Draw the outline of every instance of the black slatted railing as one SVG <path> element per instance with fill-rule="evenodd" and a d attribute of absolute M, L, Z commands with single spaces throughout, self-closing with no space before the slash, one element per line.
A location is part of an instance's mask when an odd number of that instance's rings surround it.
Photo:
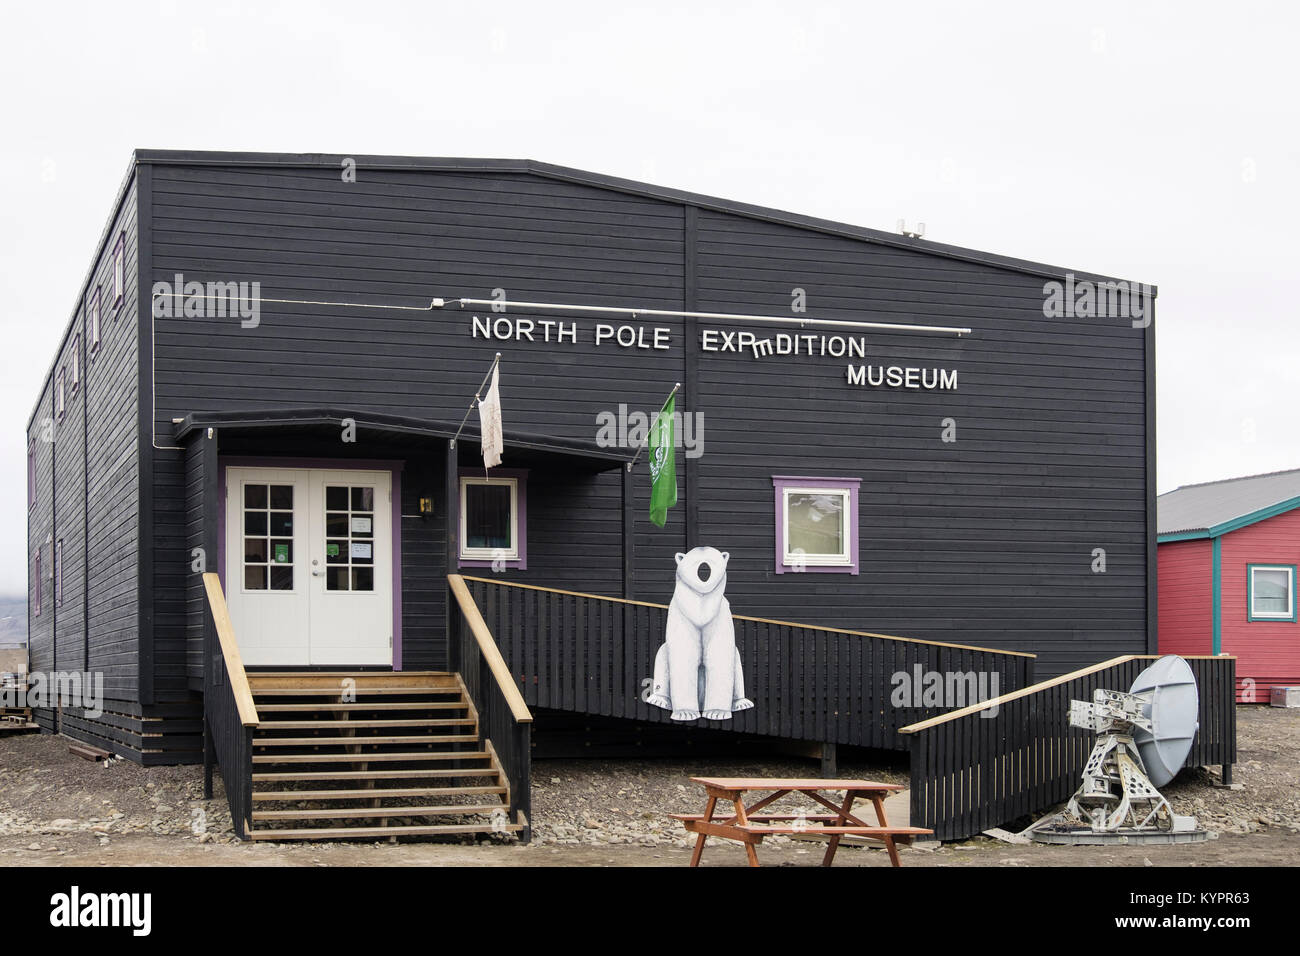
<path fill-rule="evenodd" d="M 251 829 L 253 736 L 258 724 L 258 717 L 235 638 L 219 577 L 214 572 L 203 575 L 207 599 L 207 616 L 205 632 L 204 706 L 205 746 L 205 798 L 211 799 L 213 761 L 219 767 L 235 832 L 240 839 L 247 840 Z"/>
<path fill-rule="evenodd" d="M 531 840 L 531 738 L 532 716 L 502 657 L 494 636 L 498 632 L 486 621 L 460 575 L 448 575 L 452 594 L 461 613 L 452 615 L 452 632 L 449 636 L 452 669 L 459 672 L 478 714 L 481 732 L 495 753 L 508 782 L 511 822 L 523 822 L 526 826 L 519 836 L 525 844 Z"/>
<path fill-rule="evenodd" d="M 901 738 L 911 743 L 911 825 L 934 829 L 937 839 L 960 840 L 1012 821 L 1038 814 L 1068 799 L 1080 784 L 1082 770 L 1095 742 L 1094 733 L 1069 726 L 1068 715 L 1070 700 L 1092 701 L 1095 689 L 1127 691 L 1139 673 L 1158 658 L 1137 655 L 1121 657 L 1019 690 L 1003 697 L 901 728 Z M 1231 781 L 1231 766 L 1236 760 L 1235 659 L 1230 657 L 1188 657 L 1199 691 L 1199 729 L 1185 766 L 1222 765 L 1224 781 Z"/>
<path fill-rule="evenodd" d="M 756 705 L 724 721 L 700 721 L 702 725 L 744 733 L 827 743 L 905 750 L 908 742 L 897 734 L 902 726 L 959 706 L 1027 686 L 1034 679 L 1032 655 L 733 615 L 747 696 Z M 671 720 L 669 712 L 645 701 L 656 655 L 665 638 L 668 606 L 471 577 L 464 579 L 527 703 L 538 707 L 663 723 Z M 959 695 L 930 702 L 916 693 L 934 673 Z"/>

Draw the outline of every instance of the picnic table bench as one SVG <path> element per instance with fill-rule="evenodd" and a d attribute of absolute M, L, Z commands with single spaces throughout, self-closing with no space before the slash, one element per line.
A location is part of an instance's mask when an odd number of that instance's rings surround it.
<path fill-rule="evenodd" d="M 927 828 L 889 826 L 883 802 L 889 793 L 905 789 L 900 785 L 861 780 L 819 779 L 723 778 L 692 777 L 692 782 L 699 784 L 706 790 L 707 803 L 703 814 L 670 814 L 672 818 L 682 821 L 686 829 L 698 835 L 689 866 L 698 867 L 707 836 L 723 837 L 744 844 L 750 867 L 759 866 L 755 849 L 765 836 L 777 834 L 823 834 L 831 837 L 821 865 L 830 866 L 843 836 L 854 835 L 880 839 L 884 843 L 894 867 L 901 866 L 896 844 L 910 844 L 914 837 L 933 833 Z M 755 812 L 792 793 L 803 794 L 833 812 L 824 814 Z M 856 799 L 867 799 L 874 806 L 876 821 L 874 825 L 865 822 L 851 812 Z M 730 802 L 735 809 L 731 816 L 714 816 L 719 800 Z M 751 791 L 767 793 L 747 808 L 744 804 L 745 795 Z M 828 792 L 845 794 L 838 804 L 826 796 Z"/>

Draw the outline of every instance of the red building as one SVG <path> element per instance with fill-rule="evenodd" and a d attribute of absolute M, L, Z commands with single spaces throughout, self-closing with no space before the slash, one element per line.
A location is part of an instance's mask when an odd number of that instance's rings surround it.
<path fill-rule="evenodd" d="M 1296 611 L 1297 567 L 1300 563 L 1300 469 L 1181 487 L 1158 497 L 1158 641 L 1160 654 L 1234 654 L 1238 659 L 1236 668 L 1239 702 L 1266 702 L 1272 686 L 1300 685 L 1300 626 Z"/>

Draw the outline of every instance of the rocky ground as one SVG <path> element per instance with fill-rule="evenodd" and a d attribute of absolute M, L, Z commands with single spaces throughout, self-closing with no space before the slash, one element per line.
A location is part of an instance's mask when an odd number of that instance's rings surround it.
<path fill-rule="evenodd" d="M 534 761 L 533 846 L 471 846 L 469 838 L 446 843 L 277 845 L 241 843 L 234 838 L 224 800 L 203 801 L 201 767 L 144 768 L 120 759 L 103 766 L 70 755 L 66 738 L 34 734 L 0 739 L 0 864 L 57 865 L 68 863 L 114 865 L 184 863 L 258 865 L 469 865 L 677 865 L 688 858 L 687 833 L 666 814 L 702 810 L 703 794 L 688 778 L 700 775 L 815 775 L 816 762 L 791 758 L 730 760 Z M 906 865 L 1136 865 L 1190 862 L 1212 865 L 1263 862 L 1300 864 L 1300 711 L 1254 706 L 1239 707 L 1239 760 L 1234 771 L 1235 789 L 1217 786 L 1217 769 L 1186 771 L 1164 790 L 1178 813 L 1191 814 L 1223 836 L 1210 844 L 1134 849 L 1006 846 L 983 837 L 961 843 L 906 849 Z M 763 843 L 764 861 L 793 865 L 814 865 L 820 852 L 805 841 L 781 837 Z M 841 763 L 840 774 L 906 784 L 906 765 L 886 755 L 873 764 Z M 884 854 L 875 850 L 842 851 L 836 865 L 887 865 Z M 707 859 L 714 863 L 744 863 L 738 847 L 711 844 Z"/>

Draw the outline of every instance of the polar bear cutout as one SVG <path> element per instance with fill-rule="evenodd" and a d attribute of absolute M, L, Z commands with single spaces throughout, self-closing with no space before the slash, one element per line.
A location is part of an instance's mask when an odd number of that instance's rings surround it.
<path fill-rule="evenodd" d="M 710 547 L 696 547 L 688 553 L 677 553 L 676 587 L 668 612 L 665 642 L 656 654 L 652 691 L 646 702 L 671 711 L 671 720 L 680 721 L 731 719 L 732 713 L 751 708 L 755 705 L 744 696 L 744 680 L 729 603 L 725 597 L 726 569 L 730 554 Z"/>

